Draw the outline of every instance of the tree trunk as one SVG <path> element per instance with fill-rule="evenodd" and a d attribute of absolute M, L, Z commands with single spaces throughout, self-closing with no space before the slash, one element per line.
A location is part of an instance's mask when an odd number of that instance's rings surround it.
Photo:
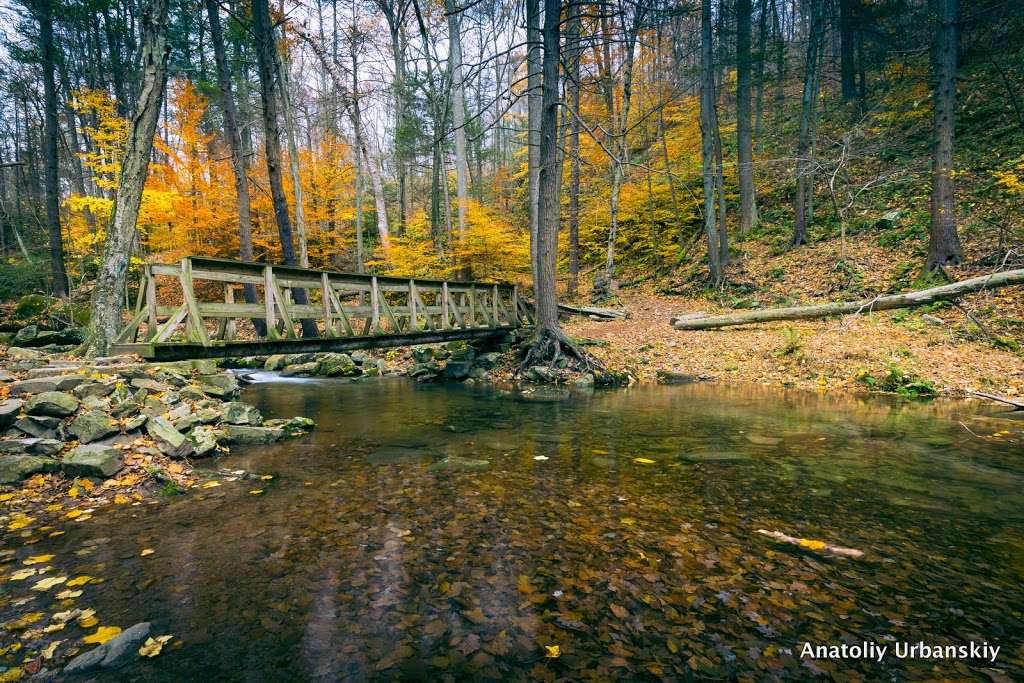
<path fill-rule="evenodd" d="M 449 52 L 451 80 L 451 93 L 452 119 L 455 141 L 456 193 L 457 200 L 458 238 L 460 244 L 464 243 L 467 229 L 467 203 L 468 199 L 467 186 L 467 145 L 465 125 L 465 95 L 463 79 L 461 41 L 460 34 L 462 21 L 457 13 L 454 0 L 445 0 L 449 33 Z"/>
<path fill-rule="evenodd" d="M 737 19 L 737 36 L 736 40 L 737 60 L 737 84 L 736 88 L 737 108 L 737 137 L 740 198 L 740 233 L 745 234 L 757 223 L 753 159 L 753 146 L 751 128 L 751 19 L 752 5 L 751 0 L 738 0 L 736 5 Z"/>
<path fill-rule="evenodd" d="M 792 246 L 798 246 L 806 243 L 806 238 L 808 221 L 807 212 L 810 201 L 809 196 L 813 191 L 810 181 L 811 172 L 810 159 L 813 132 L 814 110 L 816 103 L 817 78 L 816 74 L 821 21 L 820 0 L 812 0 L 809 4 L 811 28 L 807 44 L 800 128 L 796 162 L 796 187 L 793 237 L 791 242 Z"/>
<path fill-rule="evenodd" d="M 541 63 L 540 0 L 526 0 L 528 80 L 527 84 L 528 92 L 527 102 L 528 108 L 527 124 L 528 162 L 528 196 L 530 223 L 531 264 L 534 274 L 538 271 L 537 253 L 539 217 L 540 131 L 542 94 L 541 89 Z"/>
<path fill-rule="evenodd" d="M 285 265 L 297 265 L 292 236 L 292 227 L 282 180 L 281 162 L 280 131 L 278 119 L 278 107 L 279 95 L 276 89 L 279 84 L 275 83 L 275 55 L 276 49 L 267 0 L 252 0 L 253 31 L 257 49 L 257 61 L 261 92 L 265 138 L 265 155 L 272 200 L 282 251 L 282 259 Z M 303 337 L 312 337 L 318 334 L 315 322 L 309 319 L 302 319 L 301 324 Z M 294 303 L 301 305 L 308 303 L 307 292 L 302 289 L 293 289 Z"/>
<path fill-rule="evenodd" d="M 580 99 L 580 67 L 582 46 L 580 42 L 581 28 L 579 5 L 572 2 L 568 9 L 568 21 L 566 27 L 566 49 L 569 53 L 567 85 L 571 109 L 569 143 L 570 165 L 569 214 L 569 262 L 570 278 L 568 289 L 570 295 L 575 294 L 578 288 L 579 278 L 579 229 L 580 155 L 580 139 L 581 127 L 579 119 Z"/>
<path fill-rule="evenodd" d="M 92 297 L 91 332 L 83 351 L 90 356 L 105 356 L 122 323 L 122 308 L 126 287 L 126 275 L 154 137 L 166 83 L 168 52 L 166 37 L 169 0 L 150 0 L 142 16 L 142 81 L 136 108 L 129 130 L 110 227 L 107 232 L 103 255 Z"/>
<path fill-rule="evenodd" d="M 273 54 L 275 61 L 275 67 L 282 111 L 285 123 L 286 138 L 289 155 L 289 170 L 292 181 L 295 210 L 295 228 L 297 241 L 299 249 L 298 260 L 299 265 L 305 268 L 309 267 L 307 227 L 305 216 L 303 191 L 299 167 L 298 150 L 296 138 L 297 132 L 297 125 L 290 99 L 288 73 L 287 66 L 279 51 L 275 48 Z"/>
<path fill-rule="evenodd" d="M 44 92 L 44 135 L 46 218 L 51 268 L 51 291 L 55 297 L 66 297 L 69 291 L 65 263 L 60 221 L 60 191 L 58 173 L 58 158 L 57 141 L 59 133 L 58 127 L 52 6 L 52 0 L 39 0 L 37 7 L 40 35 Z"/>
<path fill-rule="evenodd" d="M 558 125 L 560 47 L 560 0 L 544 0 L 543 47 L 541 109 L 540 113 L 538 187 L 539 194 L 538 221 L 534 282 L 536 305 L 536 323 L 538 334 L 561 335 L 558 319 L 558 308 L 556 284 L 557 251 L 560 215 L 560 193 L 561 169 L 557 145 Z"/>
<path fill-rule="evenodd" d="M 702 0 L 700 70 L 701 74 L 700 103 L 704 205 L 704 223 L 707 240 L 709 269 L 711 282 L 716 286 L 721 283 L 723 276 L 721 263 L 715 199 L 715 152 L 713 122 L 714 122 L 715 95 L 711 11 L 711 0 Z"/>
<path fill-rule="evenodd" d="M 855 80 L 856 67 L 855 62 L 855 14 L 859 0 L 839 0 L 840 17 L 839 22 L 840 44 L 841 96 L 844 102 L 852 101 L 857 98 L 857 92 Z"/>
<path fill-rule="evenodd" d="M 953 174 L 958 40 L 957 31 L 957 0 L 937 0 L 938 17 L 933 48 L 933 74 L 934 83 L 933 106 L 933 185 L 931 199 L 931 221 L 926 269 L 930 271 L 962 261 L 962 250 L 957 231 Z"/>
<path fill-rule="evenodd" d="M 933 288 L 857 301 L 784 308 L 757 310 L 724 315 L 703 317 L 687 316 L 670 319 L 670 323 L 678 330 L 701 330 L 772 321 L 811 319 L 832 316 L 911 307 L 959 298 L 965 294 L 1007 286 L 1024 284 L 1024 269 L 1017 269 L 969 279 Z"/>

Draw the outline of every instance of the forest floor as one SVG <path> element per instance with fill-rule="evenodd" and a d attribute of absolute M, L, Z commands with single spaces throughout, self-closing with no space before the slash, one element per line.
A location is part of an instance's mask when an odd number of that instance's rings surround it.
<path fill-rule="evenodd" d="M 853 258 L 839 259 L 838 243 L 826 242 L 783 253 L 760 244 L 745 244 L 730 273 L 732 288 L 710 293 L 694 285 L 650 281 L 621 291 L 620 298 L 630 317 L 604 322 L 575 317 L 565 327 L 574 337 L 608 342 L 588 349 L 613 366 L 627 370 L 642 382 L 657 381 L 658 371 L 682 373 L 705 379 L 824 390 L 918 392 L 960 396 L 976 390 L 1016 397 L 1024 396 L 1024 287 L 1012 287 L 965 297 L 958 308 L 948 304 L 818 320 L 767 323 L 705 331 L 676 331 L 669 323 L 670 316 L 701 311 L 713 314 L 738 308 L 767 307 L 868 298 L 882 292 L 920 288 L 908 279 L 908 264 L 894 259 L 893 252 L 865 237 L 847 244 Z M 949 271 L 954 280 L 992 272 L 992 267 L 974 266 Z M 680 291 L 680 295 L 665 295 L 666 290 Z"/>

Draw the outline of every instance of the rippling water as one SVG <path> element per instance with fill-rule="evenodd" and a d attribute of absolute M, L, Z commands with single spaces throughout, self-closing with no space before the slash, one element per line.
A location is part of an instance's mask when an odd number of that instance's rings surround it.
<path fill-rule="evenodd" d="M 418 385 L 386 379 L 346 384 L 330 381 L 254 384 L 243 397 L 271 416 L 308 415 L 320 425 L 311 436 L 271 446 L 240 449 L 215 464 L 275 476 L 272 480 L 242 480 L 152 505 L 116 509 L 31 548 L 32 553 L 53 552 L 63 571 L 103 576 L 105 583 L 87 586 L 78 606 L 95 608 L 103 624 L 129 625 L 147 619 L 182 642 L 155 659 L 131 664 L 110 680 L 617 679 L 803 679 L 820 672 L 842 680 L 970 678 L 999 681 L 1023 679 L 1024 466 L 1020 441 L 979 438 L 1022 423 L 977 417 L 978 406 L 913 404 L 717 386 L 645 387 L 585 396 L 542 393 L 527 397 L 479 387 Z M 985 641 L 1002 647 L 996 662 L 896 659 L 891 644 L 922 641 L 935 645 Z M 884 662 L 801 659 L 801 645 L 865 642 L 891 645 Z M 760 528 L 864 550 L 862 560 L 833 558 L 759 537 Z"/>

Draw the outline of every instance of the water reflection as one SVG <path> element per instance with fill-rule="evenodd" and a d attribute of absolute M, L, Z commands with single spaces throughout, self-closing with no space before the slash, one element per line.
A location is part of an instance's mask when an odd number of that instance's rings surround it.
<path fill-rule="evenodd" d="M 958 424 L 973 417 L 955 405 L 824 399 L 810 394 L 709 386 L 635 389 L 570 398 L 539 393 L 528 398 L 480 388 L 429 386 L 384 379 L 352 383 L 316 381 L 255 384 L 244 396 L 270 415 L 306 414 L 317 420 L 320 429 L 302 440 L 239 452 L 217 463 L 276 476 L 272 481 L 241 481 L 194 496 L 112 514 L 43 544 L 74 572 L 106 577 L 80 599 L 111 625 L 150 620 L 183 640 L 182 647 L 118 673 L 119 680 L 465 679 L 802 678 L 819 669 L 839 677 L 1021 678 L 1023 466 L 1018 445 L 980 440 Z M 798 657 L 798 644 L 895 640 L 940 644 L 983 639 L 1004 646 L 997 663 L 909 661 L 808 663 Z M 864 549 L 864 561 L 832 559 L 777 545 L 753 533 L 760 527 Z M 138 557 L 142 546 L 158 550 L 149 558 Z"/>

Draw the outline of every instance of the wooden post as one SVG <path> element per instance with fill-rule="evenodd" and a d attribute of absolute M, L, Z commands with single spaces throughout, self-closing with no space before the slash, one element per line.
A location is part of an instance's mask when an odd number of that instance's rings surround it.
<path fill-rule="evenodd" d="M 518 286 L 514 285 L 512 289 L 512 304 L 513 324 L 519 327 L 520 319 L 518 303 Z"/>
<path fill-rule="evenodd" d="M 181 272 L 179 276 L 188 313 L 188 322 L 196 339 L 204 346 L 210 346 L 210 340 L 205 328 L 199 307 L 194 294 L 192 275 L 191 261 L 188 257 L 181 259 Z"/>
<path fill-rule="evenodd" d="M 372 311 L 371 316 L 371 329 L 376 332 L 380 332 L 380 293 L 378 287 L 377 276 L 371 277 L 371 307 Z"/>
<path fill-rule="evenodd" d="M 325 334 L 329 336 L 337 336 L 337 332 L 332 320 L 332 307 L 330 293 L 329 275 L 325 272 L 321 274 L 322 302 L 325 328 Z"/>
<path fill-rule="evenodd" d="M 498 285 L 495 284 L 492 289 L 492 326 L 496 326 L 500 325 L 499 316 L 499 307 L 498 300 L 499 294 Z"/>
<path fill-rule="evenodd" d="M 417 307 L 416 303 L 417 293 L 415 281 L 411 278 L 408 285 L 409 289 L 408 300 L 408 307 L 410 318 L 410 331 L 419 331 L 419 326 L 417 318 Z"/>
<path fill-rule="evenodd" d="M 276 328 L 276 322 L 274 298 L 274 287 L 272 267 L 268 265 L 263 268 L 264 278 L 265 314 L 267 333 L 267 337 L 271 339 L 277 339 L 279 335 Z"/>
<path fill-rule="evenodd" d="M 158 318 L 157 300 L 155 278 L 151 267 L 148 263 L 145 269 L 146 275 L 146 302 L 148 313 L 148 326 L 146 338 L 149 342 L 156 336 L 159 324 Z"/>
<path fill-rule="evenodd" d="M 449 313 L 449 297 L 448 284 L 446 280 L 441 286 L 441 291 L 440 295 L 441 299 L 441 329 L 446 330 L 450 328 Z"/>
<path fill-rule="evenodd" d="M 476 327 L 476 290 L 475 285 L 471 285 L 467 295 L 468 301 L 468 311 L 469 327 Z"/>

